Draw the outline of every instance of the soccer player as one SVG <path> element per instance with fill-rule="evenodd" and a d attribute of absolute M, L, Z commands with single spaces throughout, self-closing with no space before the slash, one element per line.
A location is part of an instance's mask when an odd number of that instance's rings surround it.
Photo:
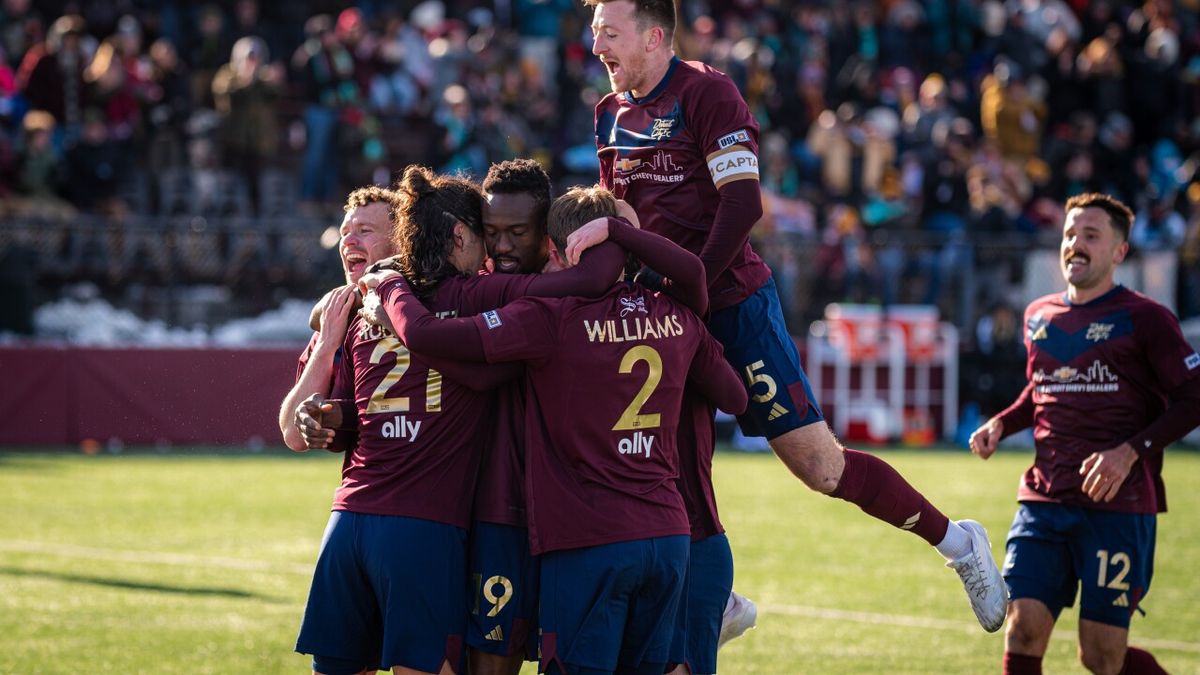
<path fill-rule="evenodd" d="M 524 449 L 521 433 L 525 404 L 523 379 L 497 389 L 494 430 L 485 452 L 478 485 L 468 548 L 471 599 L 467 626 L 468 668 L 472 675 L 517 675 L 523 661 L 537 659 L 537 602 L 538 562 L 529 549 L 524 490 Z M 551 200 L 551 179 L 537 161 L 519 158 L 492 165 L 482 183 L 484 240 L 492 272 L 531 274 L 541 272 L 548 260 L 546 220 Z"/>
<path fill-rule="evenodd" d="M 1127 645 L 1130 619 L 1148 590 L 1152 575 L 1157 513 L 1167 511 L 1162 472 L 1164 448 L 1190 431 L 1200 420 L 1200 355 L 1183 339 L 1178 321 L 1167 308 L 1114 282 L 1115 267 L 1126 258 L 1133 213 L 1112 196 L 1091 193 L 1068 199 L 1059 259 L 1067 290 L 1032 301 L 1025 313 L 1028 385 L 1015 402 L 971 434 L 971 451 L 986 460 L 1004 437 L 1033 425 L 1037 456 L 1018 487 L 1018 509 L 1009 533 L 1004 574 L 1012 600 L 1007 631 L 1003 671 L 1012 675 L 1041 672 L 1041 662 L 1058 615 L 1080 595 L 1079 654 L 1084 667 L 1095 673 L 1164 673 L 1150 653 Z"/>
<path fill-rule="evenodd" d="M 296 411 L 301 402 L 315 394 L 323 398 L 329 396 L 341 354 L 340 348 L 358 297 L 356 285 L 366 268 L 394 253 L 391 239 L 394 222 L 393 205 L 397 194 L 376 185 L 357 189 L 350 193 L 344 206 L 345 215 L 340 228 L 339 253 L 347 285 L 331 290 L 319 304 L 321 330 L 315 332 L 299 359 L 296 382 L 281 404 L 278 423 L 286 445 L 294 451 L 301 452 L 307 449 L 303 433 L 306 423 L 296 424 Z"/>
<path fill-rule="evenodd" d="M 313 655 L 313 670 L 324 673 L 353 673 L 382 666 L 402 672 L 459 672 L 466 617 L 466 531 L 471 515 L 472 496 L 490 420 L 491 400 L 481 392 L 517 375 L 521 368 L 444 363 L 408 351 L 386 327 L 371 324 L 356 314 L 345 340 L 332 417 L 356 423 L 359 441 L 347 454 L 297 642 L 297 651 Z M 479 188 L 465 179 L 434 176 L 427 168 L 411 166 L 395 189 L 400 196 L 393 240 L 401 266 L 439 314 L 476 313 L 531 292 L 597 295 L 609 286 L 604 277 L 617 275 L 625 256 L 617 245 L 600 247 L 575 270 L 559 275 L 478 275 L 485 257 Z M 309 438 L 317 448 L 327 439 Z"/>
<path fill-rule="evenodd" d="M 743 378 L 752 402 L 738 423 L 747 436 L 765 436 L 786 466 L 810 489 L 854 503 L 871 516 L 922 537 L 939 551 L 961 578 L 977 618 L 988 632 L 1002 626 L 1006 607 L 1005 590 L 983 527 L 974 521 L 950 521 L 885 462 L 875 456 L 842 447 L 825 423 L 799 362 L 798 353 L 786 329 L 770 270 L 749 245 L 748 234 L 762 213 L 757 154 L 758 126 L 736 87 L 727 76 L 703 64 L 678 60 L 671 46 L 676 12 L 671 0 L 584 0 L 593 10 L 594 52 L 606 66 L 613 91 L 596 105 L 595 124 L 601 183 L 636 209 L 645 229 L 668 237 L 699 256 L 706 269 L 712 315 L 707 326 L 724 347 L 724 356 Z"/>
<path fill-rule="evenodd" d="M 678 471 L 676 431 L 683 388 L 690 382 L 721 408 L 740 413 L 747 396 L 702 323 L 688 307 L 703 313 L 706 301 L 700 261 L 660 237 L 645 240 L 662 251 L 680 251 L 657 268 L 677 285 L 676 292 L 690 301 L 685 305 L 635 284 L 616 283 L 601 299 L 524 299 L 474 318 L 438 321 L 409 294 L 402 278 L 390 279 L 378 288 L 395 329 L 415 350 L 428 349 L 442 356 L 494 362 L 515 360 L 526 361 L 529 401 L 526 420 L 529 527 L 534 552 L 542 554 L 541 602 L 542 660 L 544 672 L 663 672 L 687 560 L 689 522 L 674 479 Z M 566 266 L 567 237 L 586 221 L 617 213 L 612 194 L 596 188 L 577 188 L 556 200 L 550 212 L 551 258 Z M 611 219 L 603 224 L 617 243 L 637 232 Z M 631 252 L 649 263 L 662 255 L 630 246 Z"/>

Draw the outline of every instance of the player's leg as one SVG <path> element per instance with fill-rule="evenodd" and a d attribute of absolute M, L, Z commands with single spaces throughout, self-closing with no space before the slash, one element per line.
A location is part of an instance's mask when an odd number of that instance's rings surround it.
<path fill-rule="evenodd" d="M 469 611 L 467 624 L 468 672 L 472 675 L 517 675 L 525 658 L 536 658 L 536 647 L 538 559 L 530 554 L 527 529 L 476 521 L 470 532 L 469 558 L 470 582 Z"/>
<path fill-rule="evenodd" d="M 1074 604 L 1078 579 L 1068 539 L 1078 519 L 1073 509 L 1055 504 L 1020 503 L 1009 532 L 1003 574 L 1011 596 L 1005 640 L 1004 673 L 1008 675 L 1040 675 L 1042 663 L 1056 619 L 1064 607 Z"/>
<path fill-rule="evenodd" d="M 539 592 L 540 658 L 539 672 L 555 674 L 612 673 L 617 666 L 630 600 L 637 591 L 646 539 L 627 542 L 549 552 L 541 555 L 541 575 Z"/>
<path fill-rule="evenodd" d="M 690 537 L 682 535 L 651 538 L 640 541 L 641 567 L 636 591 L 630 599 L 618 660 L 617 672 L 633 675 L 663 675 L 670 656 L 671 643 L 688 568 L 690 552 Z"/>
<path fill-rule="evenodd" d="M 312 672 L 327 675 L 349 675 L 374 671 L 378 665 L 381 636 L 381 619 L 377 603 L 368 579 L 362 575 L 355 549 L 355 534 L 358 514 L 335 510 L 330 516 L 323 538 L 295 650 L 300 653 L 312 655 Z"/>
<path fill-rule="evenodd" d="M 371 579 L 382 615 L 381 666 L 397 672 L 442 673 L 464 673 L 463 636 L 465 632 L 466 610 L 466 530 L 434 521 L 396 516 L 366 516 L 361 536 L 362 566 Z"/>
<path fill-rule="evenodd" d="M 1164 672 L 1152 655 L 1143 650 L 1127 647 L 1130 620 L 1149 588 L 1153 570 L 1156 518 L 1154 514 L 1125 513 L 1080 509 L 1082 523 L 1073 549 L 1081 583 L 1079 638 L 1079 658 L 1084 667 L 1094 673 L 1114 674 L 1123 672 L 1152 673 Z"/>
<path fill-rule="evenodd" d="M 717 673 L 717 654 L 722 634 L 722 619 L 731 593 L 734 576 L 733 556 L 726 534 L 718 534 L 693 543 L 689 560 L 687 655 L 690 672 L 696 675 L 709 675 Z"/>
<path fill-rule="evenodd" d="M 799 361 L 798 352 L 786 328 L 773 280 L 740 304 L 714 313 L 709 322 L 710 331 L 724 345 L 726 358 L 744 377 L 751 398 L 746 411 L 737 421 L 746 436 L 766 436 L 779 459 L 810 489 L 857 504 L 864 512 L 895 527 L 913 532 L 935 546 L 961 577 L 979 622 L 989 631 L 999 630 L 1007 607 L 1003 585 L 982 526 L 969 520 L 960 524 L 949 520 L 891 466 L 876 456 L 843 447 L 828 428 Z"/>

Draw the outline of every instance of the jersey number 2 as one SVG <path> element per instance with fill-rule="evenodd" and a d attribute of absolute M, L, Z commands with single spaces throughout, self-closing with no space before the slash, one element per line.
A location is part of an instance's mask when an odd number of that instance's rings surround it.
<path fill-rule="evenodd" d="M 643 385 L 612 428 L 615 432 L 639 429 L 656 428 L 662 423 L 660 413 L 642 414 L 641 409 L 654 392 L 661 380 L 663 367 L 661 357 L 655 349 L 647 345 L 637 345 L 628 350 L 624 355 L 619 366 L 619 373 L 624 374 L 632 373 L 634 365 L 640 361 L 646 362 L 648 369 L 646 380 Z"/>

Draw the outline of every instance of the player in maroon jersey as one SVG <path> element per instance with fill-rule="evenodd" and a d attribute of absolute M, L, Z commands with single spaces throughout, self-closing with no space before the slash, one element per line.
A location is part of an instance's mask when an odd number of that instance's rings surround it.
<path fill-rule="evenodd" d="M 971 451 L 987 460 L 1003 437 L 1033 426 L 1036 451 L 1034 464 L 1023 476 L 1018 493 L 1019 507 L 1009 534 L 1004 574 L 1012 596 L 1003 669 L 1010 674 L 1041 673 L 1041 662 L 1058 615 L 1080 595 L 1079 655 L 1084 666 L 1095 673 L 1164 673 L 1150 653 L 1127 645 L 1130 620 L 1149 587 L 1153 566 L 1156 514 L 1167 510 L 1162 473 L 1163 449 L 1200 423 L 1200 355 L 1183 339 L 1177 319 L 1164 306 L 1115 282 L 1115 267 L 1126 258 L 1133 213 L 1112 196 L 1091 193 L 1068 199 L 1059 259 L 1068 290 L 1034 300 L 1025 311 L 1028 385 L 1015 402 L 971 434 Z"/>
<path fill-rule="evenodd" d="M 747 236 L 762 212 L 757 154 L 758 126 L 738 90 L 727 76 L 703 64 L 678 60 L 671 46 L 676 18 L 673 0 L 584 0 L 593 10 L 594 53 L 607 68 L 613 91 L 596 105 L 595 124 L 601 183 L 634 207 L 647 230 L 666 236 L 699 256 L 706 267 L 712 315 L 707 326 L 724 347 L 724 356 L 743 377 L 752 402 L 738 421 L 746 436 L 766 436 L 776 454 L 801 481 L 813 490 L 854 503 L 871 516 L 922 537 L 942 554 L 961 578 L 975 614 L 986 630 L 995 631 L 1002 625 L 1006 608 L 1004 587 L 983 527 L 974 521 L 950 521 L 884 461 L 872 455 L 843 447 L 828 428 L 799 362 L 799 355 L 784 323 L 780 303 L 769 269 L 751 247 Z"/>
<path fill-rule="evenodd" d="M 286 446 L 295 451 L 307 450 L 302 432 L 305 424 L 296 424 L 296 410 L 300 403 L 314 394 L 327 398 L 331 390 L 342 341 L 357 299 L 356 284 L 368 266 L 394 253 L 391 239 L 394 221 L 392 206 L 396 198 L 395 193 L 378 185 L 355 189 L 348 196 L 344 207 L 345 215 L 341 225 L 338 249 L 347 285 L 331 290 L 320 303 L 320 325 L 326 330 L 316 331 L 299 359 L 295 384 L 285 397 L 280 407 L 279 424 Z"/>
<path fill-rule="evenodd" d="M 573 672 L 580 668 L 606 670 L 638 668 L 660 669 L 665 665 L 687 554 L 688 517 L 675 483 L 679 468 L 676 435 L 683 387 L 689 381 L 722 408 L 741 411 L 747 395 L 698 318 L 671 299 L 638 286 L 618 283 L 601 299 L 522 300 L 473 319 L 438 321 L 410 295 L 404 281 L 397 276 L 378 287 L 397 332 L 416 350 L 428 349 L 442 356 L 477 360 L 526 362 L 530 401 L 526 418 L 527 474 L 530 530 L 534 551 L 543 553 L 541 614 L 543 665 L 547 672 Z M 605 190 L 577 188 L 555 202 L 550 214 L 553 259 L 562 261 L 568 233 L 596 215 L 615 214 L 615 202 Z M 691 308 L 703 312 L 706 302 L 700 261 L 677 248 L 680 253 L 658 268 L 675 282 Z M 612 222 L 609 235 L 617 242 L 631 232 Z M 649 242 L 667 251 L 673 246 L 657 236 Z M 646 250 L 632 250 L 645 261 L 659 257 Z"/>

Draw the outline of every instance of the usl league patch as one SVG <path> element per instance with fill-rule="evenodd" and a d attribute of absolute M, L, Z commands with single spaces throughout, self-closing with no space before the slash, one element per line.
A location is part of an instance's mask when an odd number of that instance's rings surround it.
<path fill-rule="evenodd" d="M 740 143 L 750 143 L 750 137 L 747 131 L 743 129 L 729 134 L 717 140 L 719 150 L 720 149 L 724 149 L 732 145 Z"/>
<path fill-rule="evenodd" d="M 1192 354 L 1186 357 L 1184 362 L 1188 370 L 1192 370 L 1200 366 L 1200 353 L 1193 352 Z"/>
<path fill-rule="evenodd" d="M 493 310 L 482 313 L 489 330 L 497 328 L 501 326 L 502 322 L 497 312 Z"/>

